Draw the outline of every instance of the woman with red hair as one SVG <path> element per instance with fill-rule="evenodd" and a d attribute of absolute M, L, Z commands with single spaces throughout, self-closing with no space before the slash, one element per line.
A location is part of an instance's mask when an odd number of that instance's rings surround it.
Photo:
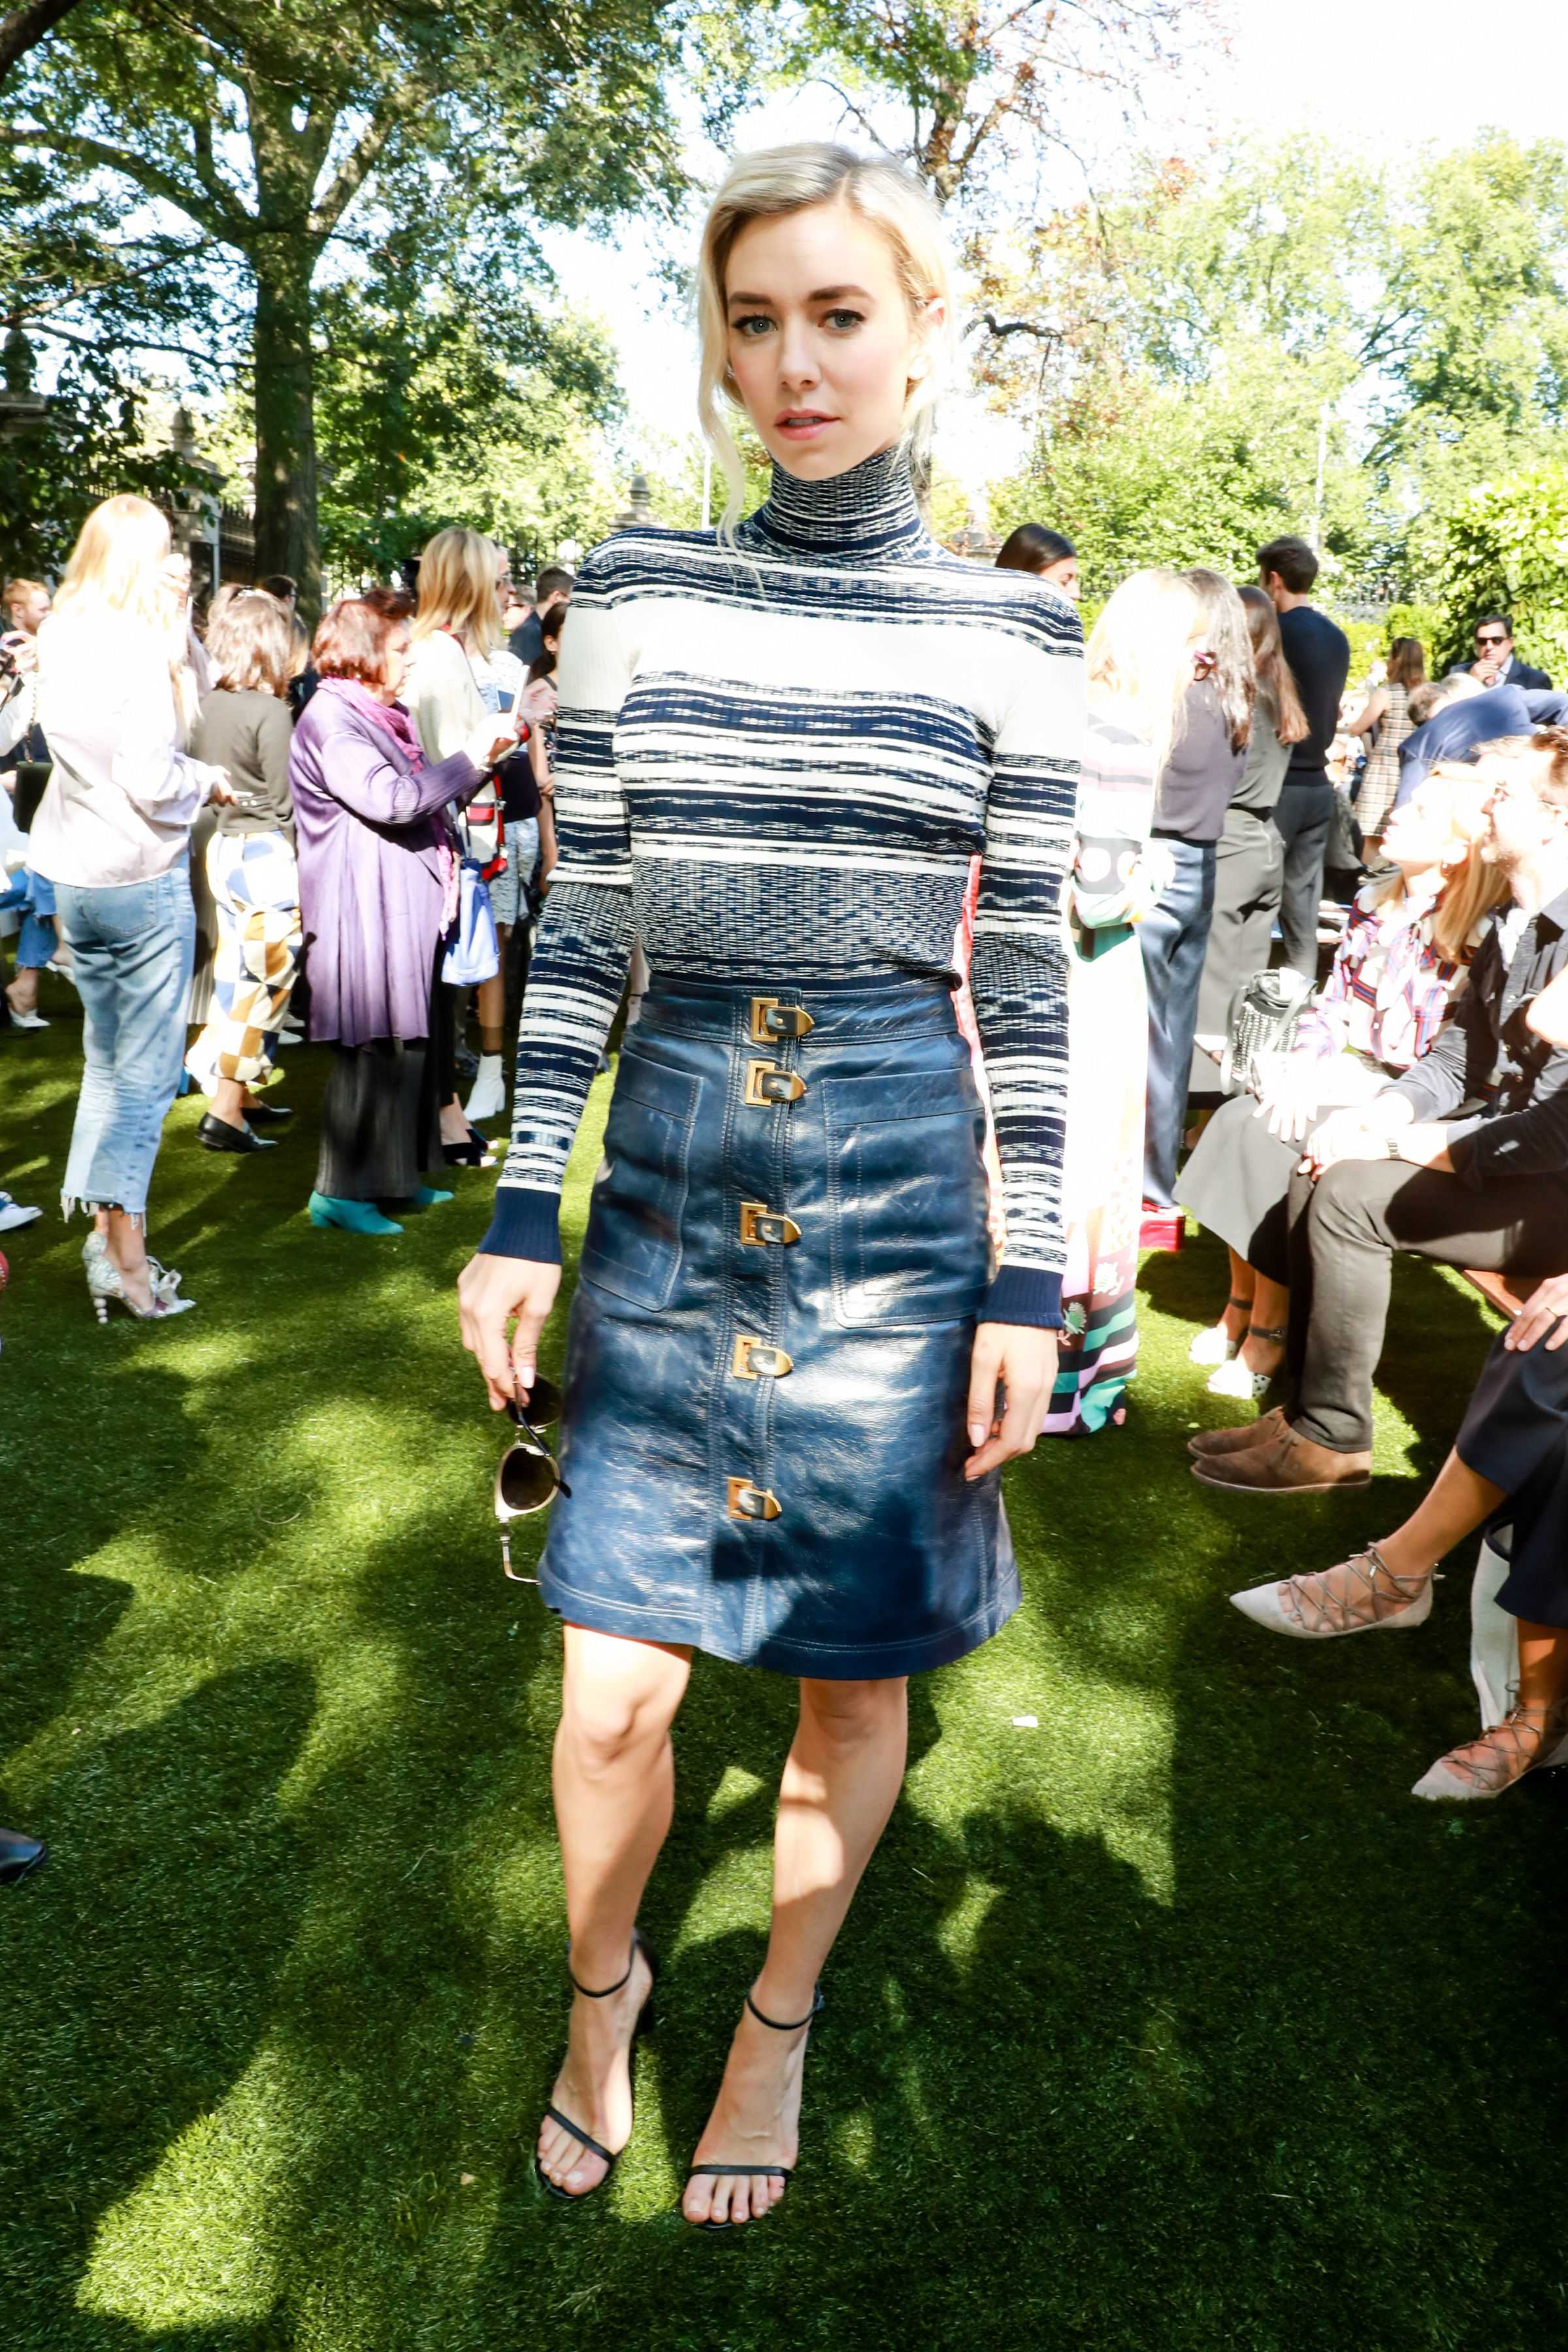
<path fill-rule="evenodd" d="M 423 1208 L 451 1197 L 421 1182 L 426 1168 L 442 1163 L 438 1106 L 452 1092 L 450 1013 L 436 981 L 458 906 L 458 860 L 449 807 L 464 805 L 480 788 L 495 758 L 513 746 L 514 726 L 488 714 L 462 748 L 438 763 L 426 763 L 416 729 L 399 698 L 409 658 L 408 600 L 378 591 L 338 602 L 321 622 L 312 650 L 320 682 L 295 730 L 290 766 L 310 989 L 310 1035 L 336 1048 L 323 1102 L 320 1161 L 309 1212 L 313 1223 L 380 1235 L 402 1230 L 375 1205 L 387 1199 Z"/>

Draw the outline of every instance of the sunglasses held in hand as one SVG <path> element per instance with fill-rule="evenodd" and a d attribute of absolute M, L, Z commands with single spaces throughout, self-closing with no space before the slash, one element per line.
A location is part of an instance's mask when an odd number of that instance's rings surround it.
<path fill-rule="evenodd" d="M 506 1405 L 507 1413 L 520 1432 L 498 1466 L 494 1490 L 494 1510 L 500 1530 L 503 1572 L 510 1580 L 536 1584 L 538 1580 L 515 1573 L 510 1564 L 510 1522 L 545 1508 L 558 1492 L 569 1496 L 571 1490 L 563 1479 L 555 1456 L 542 1431 L 560 1417 L 562 1401 L 559 1391 L 547 1380 L 538 1379 L 527 1395 L 526 1404 L 521 1394 Z"/>

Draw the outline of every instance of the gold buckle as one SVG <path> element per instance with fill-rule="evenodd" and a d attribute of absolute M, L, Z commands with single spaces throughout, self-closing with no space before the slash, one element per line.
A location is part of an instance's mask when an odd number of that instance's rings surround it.
<path fill-rule="evenodd" d="M 787 1352 L 750 1335 L 740 1335 L 735 1339 L 731 1369 L 733 1376 L 753 1381 L 764 1375 L 777 1378 L 786 1376 L 793 1369 L 793 1360 Z"/>
<path fill-rule="evenodd" d="M 742 1244 L 753 1245 L 794 1244 L 800 1238 L 801 1229 L 795 1222 L 781 1213 L 770 1212 L 764 1203 L 742 1201 L 740 1211 L 740 1237 Z"/>
<path fill-rule="evenodd" d="M 798 1075 L 775 1064 L 753 1060 L 746 1065 L 744 1101 L 750 1107 L 766 1107 L 796 1102 L 806 1091 L 805 1083 Z"/>
<path fill-rule="evenodd" d="M 803 1039 L 816 1025 L 804 1007 L 784 1004 L 772 997 L 754 997 L 751 1001 L 751 1035 L 754 1042 L 764 1044 L 782 1038 Z"/>
<path fill-rule="evenodd" d="M 731 1518 L 748 1520 L 773 1520 L 781 1515 L 782 1507 L 771 1490 L 759 1488 L 744 1478 L 730 1477 L 727 1482 L 728 1514 Z"/>

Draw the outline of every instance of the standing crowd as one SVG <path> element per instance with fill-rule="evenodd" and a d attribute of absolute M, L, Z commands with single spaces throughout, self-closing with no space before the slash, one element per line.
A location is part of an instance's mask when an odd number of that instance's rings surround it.
<path fill-rule="evenodd" d="M 632 2044 L 656 1972 L 637 1912 L 673 1813 L 673 1725 L 697 1651 L 795 1676 L 800 1711 L 780 1783 L 771 1929 L 681 2200 L 706 2230 L 760 2221 L 790 2183 L 818 1981 L 903 1782 L 909 1675 L 963 1656 L 1002 1629 L 1021 1598 L 999 1471 L 1043 1435 L 1121 1442 L 1136 1374 L 1139 1252 L 1176 1244 L 1190 1213 L 1226 1244 L 1226 1301 L 1192 1345 L 1193 1376 L 1249 1416 L 1192 1440 L 1191 1475 L 1217 1497 L 1273 1501 L 1371 1484 L 1374 1380 L 1401 1251 L 1520 1286 L 1438 1480 L 1412 1515 L 1344 1561 L 1232 1596 L 1260 1630 L 1307 1641 L 1424 1623 L 1444 1554 L 1484 1527 L 1488 1606 L 1510 1627 L 1493 1719 L 1423 1775 L 1423 1798 L 1494 1798 L 1568 1736 L 1568 702 L 1517 659 L 1506 615 L 1480 616 L 1471 664 L 1432 682 L 1411 638 L 1348 708 L 1349 640 L 1314 602 L 1317 555 L 1289 536 L 1258 550 L 1257 580 L 1149 568 L 1120 583 L 1082 638 L 1077 553 L 1060 531 L 1026 524 L 984 572 L 933 541 L 915 494 L 953 329 L 949 260 L 928 198 L 891 163 L 805 144 L 738 160 L 710 209 L 699 263 L 702 418 L 732 493 L 718 531 L 622 533 L 511 619 L 506 559 L 471 530 L 437 531 L 414 585 L 342 596 L 306 642 L 286 580 L 218 593 L 198 625 L 163 516 L 128 496 L 91 514 L 56 591 L 13 582 L 0 740 L 10 767 L 5 905 L 22 919 L 6 1017 L 37 1026 L 39 971 L 68 972 L 82 1001 L 84 1068 L 61 1195 L 91 1213 L 82 1267 L 95 1312 L 161 1322 L 194 1304 L 148 1247 L 149 1200 L 167 1110 L 184 1085 L 205 1096 L 198 1144 L 238 1161 L 274 1146 L 278 1044 L 290 1025 L 329 1055 L 310 1223 L 374 1238 L 453 1198 L 433 1177 L 490 1163 L 522 963 L 513 1115 L 492 1221 L 458 1286 L 464 1342 L 519 1434 L 496 1479 L 498 1517 L 552 1507 L 538 1584 L 565 1626 L 554 1785 L 570 1936 L 568 2042 L 536 2143 L 541 2179 L 571 2200 L 600 2189 L 634 2128 Z M 572 1312 L 563 1396 L 536 1378 L 536 1346 L 560 1286 L 559 1193 L 579 1118 L 637 971 Z M 742 519 L 738 408 L 774 459 L 768 499 Z M 1331 772 L 1346 731 L 1368 747 L 1352 801 Z M 39 1844 L 3 1832 L 0 1879 L 37 1866 Z M 1324 924 L 1324 874 L 1350 877 L 1342 924 Z M 479 1045 L 464 1100 L 462 1030 L 470 1003 Z"/>

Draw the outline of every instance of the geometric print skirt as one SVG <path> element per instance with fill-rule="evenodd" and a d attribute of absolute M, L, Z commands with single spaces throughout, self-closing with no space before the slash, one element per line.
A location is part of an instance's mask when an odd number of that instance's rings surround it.
<path fill-rule="evenodd" d="M 1019 1580 L 996 1474 L 966 1483 L 966 1405 L 973 1333 L 991 1273 L 983 1114 L 949 991 L 938 982 L 876 979 L 866 983 L 723 985 L 656 979 L 623 1043 L 569 1323 L 561 1457 L 569 1496 L 556 1496 L 540 1572 L 542 1597 L 565 1621 L 805 1677 L 895 1678 L 958 1658 L 995 1633 L 1019 1604 Z"/>
<path fill-rule="evenodd" d="M 256 1087 L 267 1077 L 297 971 L 302 937 L 296 854 L 281 831 L 212 835 L 206 849 L 205 870 L 217 914 L 218 938 L 213 968 L 213 997 L 208 1021 L 186 1057 L 186 1066 L 204 1093 L 210 1094 L 220 1077 Z"/>

